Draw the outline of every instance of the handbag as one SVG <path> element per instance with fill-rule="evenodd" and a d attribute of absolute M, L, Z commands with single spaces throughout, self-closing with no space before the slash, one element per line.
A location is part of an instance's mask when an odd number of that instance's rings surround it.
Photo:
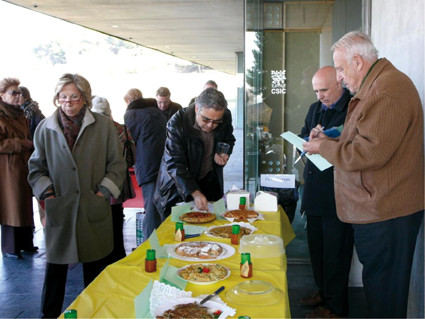
<path fill-rule="evenodd" d="M 123 202 L 129 199 L 135 198 L 136 196 L 131 178 L 129 171 L 129 168 L 133 166 L 135 162 L 135 146 L 133 141 L 129 139 L 127 128 L 124 124 L 124 130 L 126 138 L 124 142 L 123 156 L 126 161 L 127 165 L 126 176 L 124 183 L 122 192 L 120 198 Z"/>
<path fill-rule="evenodd" d="M 128 131 L 127 127 L 123 124 L 125 136 L 125 140 L 123 144 L 123 156 L 126 161 L 127 165 L 127 169 L 128 168 L 132 167 L 135 163 L 136 158 L 135 153 L 136 155 L 135 145 L 134 141 L 130 139 L 128 135 Z"/>
<path fill-rule="evenodd" d="M 128 167 L 127 170 L 126 177 L 125 179 L 122 192 L 120 196 L 121 201 L 124 202 L 129 199 L 135 198 L 136 196 L 134 189 L 129 171 Z"/>

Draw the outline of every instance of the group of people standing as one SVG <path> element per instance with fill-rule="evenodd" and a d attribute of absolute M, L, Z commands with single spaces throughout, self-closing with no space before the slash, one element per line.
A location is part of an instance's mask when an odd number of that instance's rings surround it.
<path fill-rule="evenodd" d="M 41 308 L 42 317 L 52 318 L 60 315 L 64 298 L 68 264 L 83 263 L 84 286 L 88 285 L 107 265 L 126 256 L 123 240 L 123 202 L 127 199 L 124 185 L 129 182 L 128 168 L 134 165 L 137 182 L 141 186 L 145 204 L 146 216 L 144 226 L 146 238 L 167 217 L 172 206 L 163 207 L 161 199 L 163 192 L 176 192 L 172 195 L 173 203 L 192 197 L 198 207 L 203 210 L 207 202 L 223 195 L 222 168 L 226 163 L 229 155 L 223 159 L 214 156 L 215 144 L 219 142 L 234 142 L 230 115 L 224 95 L 215 88 L 201 92 L 194 105 L 184 108 L 170 99 L 171 92 L 165 87 L 158 88 L 156 99 L 144 98 L 140 90 L 131 88 L 124 97 L 127 107 L 125 115 L 125 126 L 113 121 L 110 106 L 106 98 L 92 95 L 90 83 L 82 75 L 66 73 L 60 78 L 55 89 L 53 103 L 57 107 L 53 114 L 45 119 L 41 113 L 36 102 L 31 100 L 28 90 L 19 86 L 19 80 L 7 78 L 0 81 L 0 164 L 5 175 L 1 178 L 0 206 L 0 221 L 2 229 L 2 252 L 5 257 L 20 259 L 22 251 L 35 251 L 39 248 L 33 246 L 33 220 L 32 195 L 38 200 L 45 215 L 44 224 L 47 261 Z M 135 156 L 130 158 L 125 155 L 126 143 L 130 143 Z M 207 186 L 212 180 L 217 187 L 212 198 Z M 217 127 L 225 127 L 225 131 L 220 129 L 213 133 Z M 182 142 L 174 146 L 176 139 Z"/>
<path fill-rule="evenodd" d="M 62 311 L 68 264 L 82 262 L 85 287 L 109 264 L 125 256 L 122 238 L 123 202 L 122 188 L 128 179 L 128 167 L 134 165 L 136 178 L 144 197 L 146 214 L 143 229 L 146 238 L 166 219 L 175 203 L 193 200 L 198 209 L 206 210 L 209 201 L 215 201 L 223 196 L 223 171 L 235 143 L 231 113 L 227 108 L 227 101 L 214 82 L 208 80 L 203 91 L 185 109 L 170 99 L 170 90 L 161 86 L 155 98 L 144 98 L 140 90 L 131 88 L 124 97 L 127 107 L 123 126 L 113 121 L 108 101 L 102 97 L 93 98 L 89 82 L 82 75 L 66 73 L 60 78 L 55 89 L 53 101 L 57 108 L 46 120 L 25 88 L 19 86 L 19 79 L 7 78 L 0 81 L 0 168 L 3 174 L 0 180 L 0 218 L 3 256 L 19 259 L 21 251 L 36 251 L 33 242 L 32 195 L 44 202 L 46 215 L 45 228 L 47 266 L 42 298 L 42 317 L 58 317 Z M 321 172 L 308 160 L 304 172 L 305 185 L 302 206 L 307 215 L 307 233 L 313 271 L 318 290 L 302 299 L 301 304 L 316 307 L 307 318 L 331 318 L 349 315 L 348 280 L 354 244 L 363 267 L 363 280 L 368 317 L 405 317 L 411 269 L 417 234 L 423 218 L 424 200 L 424 180 L 423 113 L 420 98 L 411 80 L 384 58 L 378 59 L 377 51 L 368 36 L 360 32 L 349 32 L 332 46 L 334 65 L 320 68 L 313 76 L 312 84 L 318 100 L 310 106 L 300 136 L 305 137 L 304 150 L 312 154 L 319 153 L 335 167 Z M 135 144 L 135 159 L 124 158 L 123 147 L 127 142 Z M 218 141 L 230 144 L 229 153 L 220 155 L 214 153 Z M 323 128 L 342 128 L 339 136 L 328 136 Z"/>

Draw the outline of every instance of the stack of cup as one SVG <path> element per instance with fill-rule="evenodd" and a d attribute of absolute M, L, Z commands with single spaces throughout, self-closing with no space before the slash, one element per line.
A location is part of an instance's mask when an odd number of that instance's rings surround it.
<path fill-rule="evenodd" d="M 136 215 L 136 245 L 138 246 L 143 243 L 144 239 L 142 227 L 143 226 L 143 222 L 145 215 L 145 213 L 143 212 L 137 212 Z"/>

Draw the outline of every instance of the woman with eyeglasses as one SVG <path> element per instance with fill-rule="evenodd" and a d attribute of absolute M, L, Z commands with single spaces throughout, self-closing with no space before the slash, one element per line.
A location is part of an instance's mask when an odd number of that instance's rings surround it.
<path fill-rule="evenodd" d="M 83 263 L 84 286 L 86 287 L 108 264 L 107 257 L 113 249 L 113 233 L 111 208 L 109 202 L 110 197 L 119 198 L 127 167 L 122 154 L 123 150 L 113 123 L 107 117 L 90 111 L 92 103 L 91 87 L 88 81 L 80 75 L 67 73 L 62 76 L 57 84 L 53 101 L 58 108 L 51 116 L 42 121 L 36 129 L 33 141 L 35 149 L 29 161 L 29 181 L 37 198 L 45 201 L 46 220 L 45 227 L 46 253 L 47 264 L 42 299 L 42 317 L 57 318 L 62 311 L 68 267 L 68 264 Z"/>
<path fill-rule="evenodd" d="M 15 78 L 5 78 L 0 81 L 0 169 L 1 173 L 0 184 L 0 208 L 1 242 L 3 256 L 8 258 L 17 259 L 22 258 L 21 251 L 35 252 L 38 248 L 33 246 L 33 218 L 32 191 L 27 181 L 28 169 L 28 160 L 31 154 L 33 147 L 30 137 L 30 133 L 25 116 L 19 105 L 20 92 L 19 87 L 20 81 Z"/>

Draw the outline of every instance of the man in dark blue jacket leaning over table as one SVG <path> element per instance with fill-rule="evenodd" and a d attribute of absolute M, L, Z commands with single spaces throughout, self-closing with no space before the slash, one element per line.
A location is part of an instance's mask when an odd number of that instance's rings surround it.
<path fill-rule="evenodd" d="M 143 195 L 144 202 L 145 216 L 142 229 L 144 238 L 148 238 L 155 226 L 160 220 L 155 220 L 156 216 L 153 201 L 153 194 L 163 152 L 166 136 L 166 118 L 158 107 L 155 99 L 142 97 L 134 100 L 129 103 L 124 116 L 124 120 L 136 144 L 136 150 L 135 173 L 138 184 L 141 186 Z"/>
<path fill-rule="evenodd" d="M 353 248 L 353 231 L 350 224 L 343 223 L 337 217 L 335 201 L 333 167 L 321 171 L 308 159 L 304 171 L 304 178 L 305 182 L 301 210 L 307 214 L 307 228 L 308 242 L 314 278 L 319 290 L 312 294 L 301 299 L 301 304 L 318 307 L 307 315 L 308 318 L 327 318 L 332 315 L 341 316 L 348 316 L 348 284 Z M 314 75 L 312 81 L 313 88 L 319 100 L 311 105 L 305 120 L 305 124 L 301 131 L 301 137 L 308 137 L 320 128 L 330 129 L 344 124 L 348 106 L 351 96 L 349 91 L 343 87 L 337 80 L 335 67 L 326 66 L 319 69 Z"/>
<path fill-rule="evenodd" d="M 218 201 L 223 195 L 223 168 L 227 163 L 235 142 L 233 131 L 231 112 L 227 108 L 227 102 L 222 93 L 216 89 L 207 88 L 196 99 L 195 104 L 178 111 L 167 124 L 167 137 L 163 156 L 154 196 L 154 202 L 162 221 L 170 214 L 172 206 L 179 202 L 193 200 L 197 208 L 201 210 L 207 210 L 208 201 Z M 219 155 L 215 153 L 217 142 L 225 142 L 231 146 L 227 154 Z"/>

